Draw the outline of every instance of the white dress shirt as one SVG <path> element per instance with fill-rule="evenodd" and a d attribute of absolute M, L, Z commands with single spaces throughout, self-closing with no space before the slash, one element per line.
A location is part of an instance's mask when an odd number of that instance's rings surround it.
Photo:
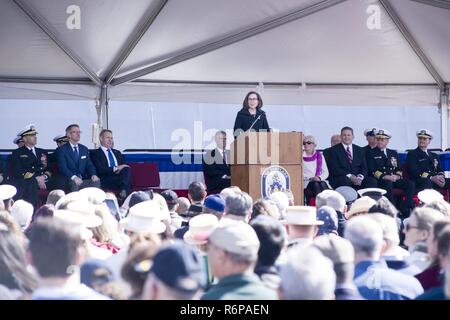
<path fill-rule="evenodd" d="M 109 158 L 108 152 L 108 148 L 107 148 L 103 146 L 101 146 L 101 148 L 104 153 L 108 163 L 108 166 L 112 167 L 111 166 L 111 164 Z M 113 153 L 111 148 L 111 152 L 112 154 L 116 165 L 118 165 L 118 163 L 117 159 L 114 154 L 114 151 Z M 117 166 L 113 166 L 114 171 L 116 167 Z"/>

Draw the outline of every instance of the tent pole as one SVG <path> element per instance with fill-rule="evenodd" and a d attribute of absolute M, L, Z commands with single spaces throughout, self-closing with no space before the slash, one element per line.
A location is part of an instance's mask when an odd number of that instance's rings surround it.
<path fill-rule="evenodd" d="M 449 97 L 449 90 L 447 87 L 445 90 L 441 90 L 440 93 L 440 100 L 441 130 L 441 148 L 444 152 L 448 147 L 448 121 L 449 113 L 448 109 Z"/>
<path fill-rule="evenodd" d="M 108 104 L 109 100 L 108 93 L 108 86 L 105 82 L 101 87 L 100 96 L 100 102 L 99 106 L 100 112 L 97 123 L 98 123 L 99 128 L 104 129 L 102 128 L 106 129 L 109 127 L 108 120 Z"/>
<path fill-rule="evenodd" d="M 412 1 L 435 7 L 438 8 L 440 8 L 450 10 L 450 4 L 448 1 L 442 0 L 412 0 Z"/>
<path fill-rule="evenodd" d="M 96 103 L 95 108 L 96 108 L 97 118 L 96 122 L 92 126 L 92 142 L 96 149 L 99 145 L 99 133 L 102 131 L 100 130 L 108 128 L 107 106 L 108 104 L 108 86 L 105 82 L 100 89 L 99 97 L 96 99 Z"/>
<path fill-rule="evenodd" d="M 115 79 L 110 83 L 115 86 L 128 82 L 159 70 L 179 63 L 230 45 L 278 27 L 288 23 L 310 15 L 344 2 L 346 0 L 324 0 L 309 6 L 295 10 L 293 12 L 278 17 L 232 33 L 223 37 L 218 38 L 183 52 L 166 60 L 130 73 Z"/>

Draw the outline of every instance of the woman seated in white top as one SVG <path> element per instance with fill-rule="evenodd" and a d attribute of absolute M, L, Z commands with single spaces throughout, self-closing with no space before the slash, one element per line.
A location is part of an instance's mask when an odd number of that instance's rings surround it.
<path fill-rule="evenodd" d="M 321 152 L 316 151 L 316 145 L 315 138 L 309 135 L 304 137 L 303 146 L 303 168 L 304 188 L 310 191 L 309 196 L 314 197 L 321 192 L 326 189 L 331 189 L 327 181 L 325 181 L 329 174 L 326 162 Z"/>

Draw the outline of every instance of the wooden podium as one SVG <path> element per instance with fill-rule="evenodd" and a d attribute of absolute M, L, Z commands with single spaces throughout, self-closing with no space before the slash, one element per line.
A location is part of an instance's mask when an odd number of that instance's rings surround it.
<path fill-rule="evenodd" d="M 303 134 L 300 132 L 244 132 L 231 145 L 231 185 L 239 186 L 243 191 L 248 192 L 254 201 L 264 197 L 277 190 L 290 189 L 294 195 L 295 205 L 304 205 L 303 192 L 303 175 L 302 160 Z"/>

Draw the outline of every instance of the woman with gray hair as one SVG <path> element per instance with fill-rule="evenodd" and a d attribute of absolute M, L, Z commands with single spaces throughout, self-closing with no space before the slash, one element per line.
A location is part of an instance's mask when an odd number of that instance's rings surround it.
<path fill-rule="evenodd" d="M 316 145 L 315 138 L 310 135 L 304 137 L 303 144 L 303 168 L 304 188 L 308 190 L 311 194 L 311 197 L 314 197 L 322 191 L 331 188 L 326 180 L 329 174 L 326 162 L 321 152 L 316 151 Z"/>
<path fill-rule="evenodd" d="M 415 208 L 407 222 L 405 228 L 405 239 L 404 243 L 408 248 L 410 255 L 406 260 L 409 265 L 415 268 L 409 273 L 415 275 L 420 273 L 430 266 L 431 262 L 431 259 L 427 251 L 427 240 L 432 234 L 432 228 L 435 222 L 443 218 L 443 214 L 440 212 L 430 208 Z"/>

